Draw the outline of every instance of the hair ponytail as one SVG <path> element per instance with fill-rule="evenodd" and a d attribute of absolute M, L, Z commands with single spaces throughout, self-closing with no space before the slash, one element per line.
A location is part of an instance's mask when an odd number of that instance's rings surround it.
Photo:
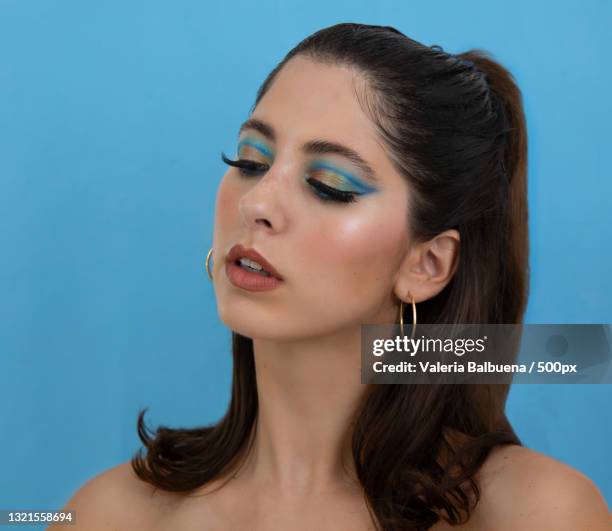
<path fill-rule="evenodd" d="M 494 60 L 488 52 L 480 49 L 472 49 L 455 56 L 463 61 L 472 63 L 478 71 L 484 75 L 493 97 L 500 103 L 498 110 L 502 115 L 505 125 L 502 131 L 506 136 L 506 145 L 501 163 L 508 182 L 507 193 L 507 206 L 505 213 L 507 257 L 505 283 L 505 288 L 512 288 L 512 293 L 503 293 L 505 300 L 516 300 L 517 306 L 508 313 L 523 316 L 529 290 L 529 251 L 527 182 L 528 164 L 528 149 L 526 119 L 524 111 L 522 94 L 512 74 L 499 63 Z"/>

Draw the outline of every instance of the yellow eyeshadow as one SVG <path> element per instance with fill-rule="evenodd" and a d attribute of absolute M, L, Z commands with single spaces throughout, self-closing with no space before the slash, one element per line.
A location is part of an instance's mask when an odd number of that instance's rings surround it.
<path fill-rule="evenodd" d="M 322 183 L 334 188 L 345 191 L 353 191 L 353 189 L 348 181 L 340 175 L 332 171 L 327 170 L 323 169 L 317 169 L 309 171 L 309 175 L 315 178 Z"/>
<path fill-rule="evenodd" d="M 239 158 L 247 158 L 250 160 L 254 160 L 259 162 L 263 159 L 265 160 L 262 162 L 268 162 L 266 157 L 262 156 L 261 152 L 255 148 L 248 145 L 243 145 L 240 150 L 238 154 Z"/>

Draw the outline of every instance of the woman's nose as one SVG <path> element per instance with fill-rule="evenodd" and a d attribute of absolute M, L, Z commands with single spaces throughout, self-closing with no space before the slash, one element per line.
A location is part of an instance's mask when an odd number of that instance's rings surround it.
<path fill-rule="evenodd" d="M 268 174 L 263 177 L 247 192 L 241 197 L 238 204 L 238 208 L 244 224 L 252 230 L 264 230 L 275 233 L 283 230 L 286 224 L 286 217 L 281 196 L 283 183 L 278 177 Z"/>

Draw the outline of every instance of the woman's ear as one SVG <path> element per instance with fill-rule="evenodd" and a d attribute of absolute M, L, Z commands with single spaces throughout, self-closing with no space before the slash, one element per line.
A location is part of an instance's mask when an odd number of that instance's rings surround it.
<path fill-rule="evenodd" d="M 450 281 L 458 266 L 460 247 L 460 236 L 458 230 L 450 229 L 437 235 L 429 241 L 416 243 L 410 247 L 401 263 L 397 277 L 394 290 L 397 297 L 405 302 L 410 302 L 411 295 L 415 302 L 420 302 L 431 298 L 441 292 Z"/>

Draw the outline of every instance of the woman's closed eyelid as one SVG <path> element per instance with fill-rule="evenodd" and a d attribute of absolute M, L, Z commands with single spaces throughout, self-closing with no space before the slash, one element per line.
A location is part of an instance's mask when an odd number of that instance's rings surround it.
<path fill-rule="evenodd" d="M 377 189 L 368 185 L 349 172 L 332 164 L 325 161 L 315 161 L 308 167 L 311 169 L 321 169 L 329 170 L 343 177 L 351 184 L 357 188 L 357 192 L 361 194 L 369 193 L 377 191 Z"/>
<path fill-rule="evenodd" d="M 237 148 L 237 152 L 239 153 L 242 146 L 247 145 L 251 146 L 261 152 L 265 156 L 273 160 L 273 154 L 271 150 L 263 143 L 257 140 L 249 138 L 245 138 L 239 142 Z"/>

